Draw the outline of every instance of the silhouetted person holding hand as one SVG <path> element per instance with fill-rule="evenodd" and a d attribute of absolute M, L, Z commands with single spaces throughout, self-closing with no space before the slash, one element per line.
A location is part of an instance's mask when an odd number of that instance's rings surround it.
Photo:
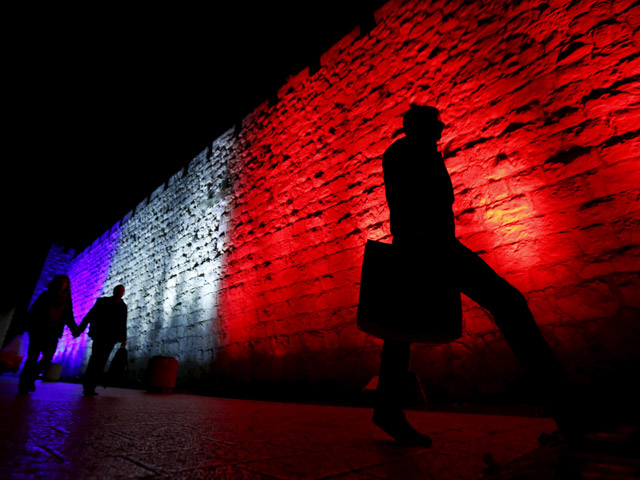
<path fill-rule="evenodd" d="M 89 336 L 93 339 L 92 351 L 85 374 L 83 385 L 84 396 L 97 396 L 95 389 L 102 379 L 106 363 L 116 343 L 120 342 L 122 346 L 126 345 L 127 331 L 127 307 L 122 298 L 125 292 L 125 286 L 119 285 L 114 288 L 112 296 L 98 298 L 95 304 L 82 321 L 80 328 L 83 330 L 90 324 Z"/>
<path fill-rule="evenodd" d="M 421 284 L 427 285 L 423 278 L 430 278 L 430 266 L 450 272 L 456 288 L 490 312 L 521 365 L 546 393 L 560 392 L 566 382 L 560 364 L 539 330 L 523 295 L 498 274 L 478 256 L 456 239 L 453 211 L 454 194 L 452 184 L 437 144 L 445 127 L 435 107 L 413 105 L 404 116 L 403 125 L 405 136 L 394 142 L 383 155 L 383 171 L 394 249 L 400 253 L 399 258 L 422 277 Z M 431 439 L 415 430 L 405 418 L 399 393 L 404 389 L 409 367 L 410 342 L 386 339 L 383 345 L 376 403 L 373 416 L 374 423 L 398 441 L 405 444 L 427 446 L 431 445 Z M 415 312 L 416 320 L 432 309 L 427 303 L 420 312 Z"/>
<path fill-rule="evenodd" d="M 29 335 L 28 357 L 21 371 L 18 390 L 20 394 L 26 394 L 35 391 L 35 381 L 51 362 L 57 348 L 58 342 L 63 333 L 65 324 L 76 338 L 81 332 L 74 319 L 70 289 L 70 278 L 66 275 L 56 275 L 48 285 L 48 289 L 40 294 L 27 313 L 27 331 Z"/>

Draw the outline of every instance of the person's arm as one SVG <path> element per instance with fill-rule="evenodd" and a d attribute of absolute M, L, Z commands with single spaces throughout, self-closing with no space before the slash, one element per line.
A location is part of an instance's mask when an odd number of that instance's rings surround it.
<path fill-rule="evenodd" d="M 39 295 L 30 308 L 27 312 L 25 318 L 25 331 L 30 332 L 38 329 L 41 325 L 42 317 L 41 312 L 43 308 L 43 304 L 45 301 L 46 291 Z"/>
<path fill-rule="evenodd" d="M 390 210 L 394 208 L 396 175 L 395 175 L 393 162 L 391 158 L 391 154 L 389 152 L 385 152 L 383 156 L 383 175 L 386 199 Z"/>
<path fill-rule="evenodd" d="M 80 329 L 80 326 L 76 324 L 73 312 L 72 302 L 69 296 L 63 315 L 64 315 L 64 322 L 67 326 L 71 332 L 74 338 L 76 338 L 82 333 L 83 329 Z"/>
<path fill-rule="evenodd" d="M 85 330 L 90 322 L 91 323 L 96 314 L 97 307 L 98 303 L 98 300 L 86 315 L 78 327 L 79 331 L 79 335 L 80 334 L 85 331 Z"/>

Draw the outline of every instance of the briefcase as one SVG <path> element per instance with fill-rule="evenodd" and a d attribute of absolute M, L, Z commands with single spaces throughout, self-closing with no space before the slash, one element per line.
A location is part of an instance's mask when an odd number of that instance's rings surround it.
<path fill-rule="evenodd" d="M 455 282 L 454 273 L 447 269 L 446 252 L 425 252 L 412 249 L 399 248 L 391 244 L 372 240 L 366 242 L 363 259 L 357 316 L 357 324 L 360 330 L 382 339 L 398 340 L 410 342 L 437 344 L 447 343 L 462 336 L 462 320 L 460 292 Z"/>

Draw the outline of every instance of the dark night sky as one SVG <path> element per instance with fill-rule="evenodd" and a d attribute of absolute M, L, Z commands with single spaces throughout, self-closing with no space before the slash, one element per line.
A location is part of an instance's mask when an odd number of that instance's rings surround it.
<path fill-rule="evenodd" d="M 19 7 L 4 13 L 4 87 L 3 110 L 5 122 L 2 169 L 2 287 L 0 297 L 0 312 L 29 298 L 50 241 L 80 250 L 86 247 L 220 135 L 279 88 L 290 74 L 296 74 L 385 2 L 376 0 L 231 3 L 203 9 L 173 6 L 116 10 L 96 7 Z"/>

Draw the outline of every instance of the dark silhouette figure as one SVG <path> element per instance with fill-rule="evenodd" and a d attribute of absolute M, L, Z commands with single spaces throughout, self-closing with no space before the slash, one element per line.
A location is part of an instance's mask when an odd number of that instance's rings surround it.
<path fill-rule="evenodd" d="M 403 118 L 404 136 L 393 143 L 383 155 L 383 167 L 386 196 L 389 207 L 393 246 L 412 281 L 429 290 L 429 281 L 438 285 L 440 279 L 432 277 L 432 272 L 448 272 L 457 291 L 465 294 L 490 312 L 521 365 L 545 392 L 561 391 L 566 382 L 561 365 L 543 337 L 522 294 L 494 271 L 490 266 L 456 239 L 452 205 L 454 201 L 453 187 L 442 157 L 436 147 L 444 128 L 438 110 L 432 107 L 413 105 Z M 402 411 L 402 401 L 399 397 L 408 376 L 410 349 L 409 341 L 386 338 L 383 345 L 380 372 L 373 417 L 374 423 L 401 443 L 426 446 L 431 445 L 431 439 L 415 430 L 407 421 Z M 429 303 L 423 302 L 422 310 L 407 311 L 406 306 L 401 310 L 403 315 L 413 315 L 417 321 L 422 321 L 419 317 L 428 318 L 433 309 Z M 438 298 L 432 298 L 430 302 L 438 303 Z"/>
<path fill-rule="evenodd" d="M 97 396 L 95 389 L 102 379 L 106 363 L 116 343 L 121 342 L 122 346 L 126 345 L 127 331 L 127 307 L 122 298 L 125 292 L 125 286 L 119 285 L 114 288 L 112 296 L 98 298 L 95 304 L 82 321 L 80 327 L 83 331 L 90 323 L 89 336 L 93 339 L 92 351 L 85 374 L 83 385 L 84 396 Z"/>
<path fill-rule="evenodd" d="M 63 333 L 65 324 L 76 338 L 81 332 L 74 319 L 70 289 L 70 278 L 65 275 L 56 275 L 49 284 L 47 290 L 40 294 L 30 309 L 27 313 L 27 323 L 26 330 L 29 334 L 28 356 L 20 375 L 19 386 L 18 390 L 20 394 L 26 394 L 35 390 L 35 381 L 50 363 L 56 350 L 58 342 Z"/>

